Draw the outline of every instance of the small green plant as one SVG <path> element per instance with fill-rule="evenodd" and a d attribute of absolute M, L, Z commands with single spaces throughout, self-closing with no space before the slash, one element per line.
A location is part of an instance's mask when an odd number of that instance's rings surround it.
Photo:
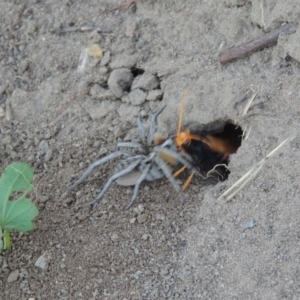
<path fill-rule="evenodd" d="M 29 231 L 33 229 L 33 225 L 32 220 L 39 214 L 37 207 L 30 200 L 26 198 L 26 193 L 33 190 L 31 183 L 33 179 L 33 171 L 26 163 L 11 163 L 4 171 L 0 179 L 0 254 L 3 249 L 11 250 L 10 231 L 13 230 L 24 232 Z M 24 193 L 16 200 L 11 200 L 9 199 L 14 192 L 19 192 L 24 190 Z"/>

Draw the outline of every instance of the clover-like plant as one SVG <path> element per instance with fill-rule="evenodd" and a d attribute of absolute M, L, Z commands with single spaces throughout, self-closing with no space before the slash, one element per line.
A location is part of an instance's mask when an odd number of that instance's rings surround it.
<path fill-rule="evenodd" d="M 0 179 L 0 254 L 3 249 L 11 250 L 10 233 L 11 230 L 16 230 L 22 232 L 33 230 L 33 225 L 32 220 L 39 214 L 37 207 L 30 200 L 26 198 L 26 193 L 33 190 L 31 183 L 33 179 L 33 170 L 25 163 L 11 163 L 4 171 Z M 17 195 L 15 192 L 19 192 L 19 198 L 15 200 L 10 198 Z"/>

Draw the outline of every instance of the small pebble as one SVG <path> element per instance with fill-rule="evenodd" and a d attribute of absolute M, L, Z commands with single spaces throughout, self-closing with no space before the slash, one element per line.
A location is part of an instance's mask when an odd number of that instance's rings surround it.
<path fill-rule="evenodd" d="M 34 265 L 36 265 L 34 266 L 43 270 L 43 271 L 47 270 L 48 266 L 48 261 L 45 255 L 46 254 L 44 254 L 40 256 L 37 260 Z"/>
<path fill-rule="evenodd" d="M 111 240 L 114 242 L 116 242 L 118 239 L 119 238 L 117 234 L 115 232 L 113 235 L 112 233 Z"/>
<path fill-rule="evenodd" d="M 99 58 L 100 56 L 100 59 L 103 55 L 103 52 L 101 48 L 98 44 L 95 44 L 91 45 L 88 49 L 88 55 L 91 57 Z"/>
<path fill-rule="evenodd" d="M 147 240 L 149 236 L 147 234 L 143 234 L 142 237 L 142 239 L 146 241 Z"/>
<path fill-rule="evenodd" d="M 151 90 L 147 96 L 146 99 L 148 101 L 156 101 L 161 99 L 163 95 L 163 94 L 162 90 L 158 89 L 154 90 Z"/>
<path fill-rule="evenodd" d="M 16 281 L 19 277 L 19 270 L 14 270 L 16 271 L 12 271 L 9 275 L 7 279 L 7 282 L 10 283 Z"/>
<path fill-rule="evenodd" d="M 5 111 L 1 106 L 0 108 L 0 116 L 2 119 L 5 115 Z"/>
<path fill-rule="evenodd" d="M 250 229 L 254 227 L 256 225 L 254 220 L 250 220 L 250 221 L 246 223 L 243 227 L 243 229 Z"/>
<path fill-rule="evenodd" d="M 51 148 L 47 150 L 45 157 L 45 162 L 49 161 L 51 159 L 52 155 L 52 149 Z"/>
<path fill-rule="evenodd" d="M 163 220 L 165 220 L 165 216 L 162 214 L 156 214 L 155 216 L 157 220 L 165 221 Z"/>
<path fill-rule="evenodd" d="M 147 95 L 145 92 L 140 89 L 136 89 L 132 91 L 128 94 L 128 101 L 133 105 L 138 106 L 144 103 L 146 99 Z"/>
<path fill-rule="evenodd" d="M 128 91 L 131 87 L 131 86 L 133 80 L 133 76 L 130 69 L 126 68 L 119 68 L 121 69 L 116 69 L 112 71 L 108 79 L 108 84 L 109 88 L 114 95 L 118 98 L 122 98 L 123 95 L 125 91 Z"/>
<path fill-rule="evenodd" d="M 147 215 L 146 214 L 142 214 L 137 217 L 138 223 L 145 223 L 147 219 Z"/>
<path fill-rule="evenodd" d="M 107 65 L 110 61 L 111 54 L 110 51 L 106 51 L 103 56 L 101 60 L 100 66 L 103 67 Z"/>
<path fill-rule="evenodd" d="M 132 85 L 132 89 L 140 89 L 145 91 L 149 91 L 157 89 L 159 86 L 159 81 L 157 77 L 149 73 L 145 72 L 140 76 L 135 79 Z"/>
<path fill-rule="evenodd" d="M 138 207 L 138 211 L 141 213 L 145 212 L 144 211 L 144 206 L 141 204 L 139 204 Z"/>
<path fill-rule="evenodd" d="M 136 218 L 131 218 L 130 220 L 130 224 L 134 224 L 136 222 Z"/>
<path fill-rule="evenodd" d="M 115 60 L 110 64 L 110 66 L 112 69 L 127 68 L 131 68 L 135 66 L 137 60 L 135 56 L 133 55 L 122 54 L 122 55 L 117 56 Z"/>

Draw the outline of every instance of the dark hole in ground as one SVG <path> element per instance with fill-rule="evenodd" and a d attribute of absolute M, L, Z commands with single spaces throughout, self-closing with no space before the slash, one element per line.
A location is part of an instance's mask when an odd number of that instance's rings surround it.
<path fill-rule="evenodd" d="M 145 71 L 142 69 L 136 67 L 132 67 L 131 70 L 132 75 L 133 73 L 134 78 L 138 76 L 143 74 Z"/>
<path fill-rule="evenodd" d="M 201 137 L 200 140 L 193 139 L 187 146 L 183 145 L 183 147 L 188 154 L 192 156 L 196 167 L 200 169 L 200 171 L 206 175 L 212 175 L 220 180 L 226 180 L 230 172 L 227 166 L 230 159 L 230 155 L 234 154 L 242 144 L 243 131 L 241 127 L 231 121 L 218 121 L 202 126 L 189 126 L 191 134 Z"/>

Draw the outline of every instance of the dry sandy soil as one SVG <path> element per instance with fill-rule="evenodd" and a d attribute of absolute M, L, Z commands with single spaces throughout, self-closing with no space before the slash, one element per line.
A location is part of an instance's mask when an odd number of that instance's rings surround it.
<path fill-rule="evenodd" d="M 0 299 L 300 299 L 300 233 L 299 178 L 300 144 L 299 133 L 300 31 L 288 36 L 281 35 L 277 45 L 224 65 L 218 63 L 218 55 L 228 47 L 245 42 L 287 22 L 295 22 L 300 19 L 300 0 L 275 1 L 269 0 L 180 1 L 172 0 L 138 0 L 135 5 L 112 10 L 120 1 L 26 0 L 2 1 L 0 5 L 0 97 L 2 118 L 0 124 L 1 171 L 12 161 L 26 161 L 35 171 L 35 191 L 31 197 L 40 210 L 33 232 L 21 235 L 13 233 L 13 250 L 0 256 Z M 122 209 L 131 196 L 132 188 L 113 185 L 97 208 L 91 210 L 87 203 L 97 195 L 113 170 L 114 161 L 100 168 L 73 192 L 66 193 L 66 186 L 92 162 L 113 150 L 117 141 L 137 139 L 136 117 L 140 111 L 145 123 L 149 125 L 149 116 L 163 104 L 168 106 L 159 118 L 158 133 L 164 135 L 175 133 L 181 96 L 188 86 L 189 90 L 184 116 L 185 122 L 208 123 L 218 119 L 234 121 L 249 133 L 236 154 L 232 155 L 229 166 L 231 173 L 227 181 L 205 185 L 197 177 L 186 192 L 188 202 L 181 206 L 171 185 L 163 180 L 145 184 L 141 189 L 135 204 L 127 213 Z M 260 173 L 229 202 L 218 197 L 281 142 L 291 136 L 295 137 L 266 162 Z M 80 57 L 91 44 L 98 44 L 103 51 L 103 58 L 88 56 L 82 69 L 78 69 Z M 244 95 L 258 93 L 246 116 L 241 116 L 246 103 L 234 104 Z M 113 82 L 109 85 L 110 74 L 122 67 L 127 75 L 121 81 L 125 91 Z M 46 263 L 43 269 L 35 266 L 38 257 Z M 128 86 L 128 69 L 135 82 Z M 144 75 L 145 83 L 139 82 L 139 75 Z"/>

